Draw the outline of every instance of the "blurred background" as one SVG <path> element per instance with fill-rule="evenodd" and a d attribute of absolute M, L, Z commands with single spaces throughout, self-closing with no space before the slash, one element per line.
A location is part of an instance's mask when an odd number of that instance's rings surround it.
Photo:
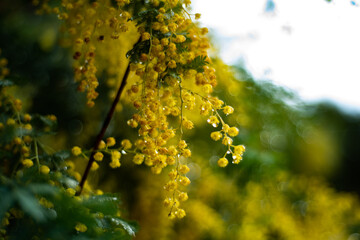
<path fill-rule="evenodd" d="M 188 216 L 182 221 L 168 221 L 166 209 L 162 205 L 163 193 L 161 189 L 167 179 L 166 173 L 154 176 L 146 167 L 134 167 L 129 156 L 124 156 L 121 168 L 114 170 L 103 164 L 98 172 L 92 173 L 90 181 L 106 192 L 120 192 L 123 200 L 123 216 L 139 222 L 140 230 L 136 239 L 337 239 L 355 240 L 360 238 L 360 146 L 360 99 L 356 98 L 359 74 L 359 32 L 357 26 L 360 15 L 356 2 L 342 1 L 328 2 L 324 0 L 302 1 L 277 0 L 269 1 L 216 1 L 194 0 L 194 12 L 203 13 L 199 24 L 209 27 L 214 44 L 213 63 L 217 70 L 218 86 L 214 93 L 235 109 L 235 114 L 229 116 L 229 123 L 238 127 L 241 131 L 234 143 L 246 145 L 247 150 L 241 163 L 220 170 L 216 163 L 218 158 L 224 151 L 224 147 L 213 142 L 209 136 L 213 129 L 206 123 L 206 119 L 195 119 L 196 128 L 186 133 L 193 155 L 188 176 L 192 182 L 189 188 L 189 199 L 184 206 Z M 60 23 L 55 16 L 35 15 L 35 9 L 27 0 L 0 1 L 0 45 L 2 56 L 8 59 L 11 79 L 19 86 L 13 89 L 15 95 L 22 99 L 28 113 L 55 114 L 58 119 L 59 127 L 56 139 L 48 138 L 47 143 L 55 149 L 70 148 L 75 145 L 90 147 L 111 101 L 109 94 L 111 87 L 105 84 L 101 85 L 100 96 L 93 110 L 85 106 L 85 96 L 77 92 L 73 77 L 71 51 L 58 45 L 62 37 Z M 118 127 L 124 125 L 135 110 L 123 103 L 113 120 L 106 135 L 122 139 L 137 135 L 132 129 Z M 79 172 L 84 166 L 84 162 L 78 162 Z M 99 79 L 105 83 L 104 75 Z"/>
<path fill-rule="evenodd" d="M 220 5 L 218 1 L 212 0 L 193 0 L 193 11 L 202 13 L 200 23 L 210 29 L 219 47 L 221 58 L 228 64 L 235 64 L 242 63 L 256 79 L 270 79 L 279 85 L 291 88 L 304 99 L 308 101 L 317 101 L 325 99 L 339 105 L 349 111 L 360 110 L 360 100 L 357 93 L 359 86 L 360 72 L 357 66 L 360 59 L 360 34 L 357 30 L 360 17 L 360 9 L 358 5 L 358 1 L 342 0 L 329 1 L 325 0 L 260 0 L 256 1 L 246 0 L 223 0 Z"/>

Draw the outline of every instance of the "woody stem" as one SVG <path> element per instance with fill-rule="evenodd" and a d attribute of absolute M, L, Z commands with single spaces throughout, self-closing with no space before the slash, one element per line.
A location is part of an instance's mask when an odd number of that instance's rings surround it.
<path fill-rule="evenodd" d="M 83 188 L 93 163 L 95 161 L 94 156 L 98 149 L 100 143 L 103 138 L 112 118 L 116 107 L 120 99 L 122 93 L 126 84 L 127 79 L 130 71 L 130 62 L 128 65 L 125 73 L 120 86 L 117 92 L 116 96 L 108 113 L 104 121 L 101 129 L 98 135 L 97 136 L 91 152 L 89 160 L 81 180 L 79 184 L 80 189 L 77 193 L 77 196 L 81 195 Z"/>

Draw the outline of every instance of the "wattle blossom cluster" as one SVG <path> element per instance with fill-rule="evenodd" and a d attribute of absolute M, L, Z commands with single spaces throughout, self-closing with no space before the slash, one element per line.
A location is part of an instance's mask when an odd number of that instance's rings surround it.
<path fill-rule="evenodd" d="M 187 10 L 191 2 L 187 0 L 159 0 L 143 1 L 118 0 L 114 2 L 103 0 L 96 1 L 76 0 L 62 0 L 60 7 L 50 7 L 51 3 L 44 1 L 38 12 L 52 12 L 64 21 L 68 44 L 73 47 L 75 79 L 78 84 L 78 90 L 87 92 L 87 105 L 92 107 L 98 95 L 95 89 L 99 86 L 98 70 L 101 66 L 110 78 L 123 84 L 127 81 L 126 92 L 126 100 L 132 104 L 136 112 L 127 122 L 130 127 L 137 130 L 139 137 L 133 140 L 122 140 L 120 148 L 114 148 L 116 140 L 111 137 L 99 142 L 90 157 L 94 159 L 91 167 L 93 171 L 97 169 L 105 154 L 110 155 L 110 167 L 115 168 L 120 167 L 121 152 L 133 153 L 133 162 L 137 165 L 146 164 L 154 174 L 160 174 L 166 166 L 170 166 L 169 179 L 164 188 L 167 193 L 163 204 L 169 208 L 169 218 L 183 218 L 186 214 L 180 203 L 189 199 L 185 189 L 191 182 L 187 175 L 190 170 L 187 165 L 192 155 L 188 142 L 183 138 L 184 131 L 193 129 L 195 125 L 191 118 L 194 114 L 206 116 L 208 123 L 215 127 L 221 126 L 221 130 L 212 132 L 210 137 L 216 141 L 220 140 L 226 147 L 225 155 L 217 161 L 222 168 L 228 165 L 227 155 L 232 154 L 232 163 L 238 164 L 246 148 L 242 145 L 233 145 L 233 138 L 239 134 L 238 128 L 228 126 L 221 116 L 233 113 L 234 109 L 216 97 L 212 96 L 213 88 L 217 85 L 215 71 L 211 66 L 211 60 L 208 55 L 209 41 L 206 35 L 209 29 L 200 27 L 192 21 L 199 18 L 200 14 L 190 15 Z M 123 59 L 126 54 L 129 60 L 129 75 L 119 70 L 119 65 L 124 65 Z M 78 146 L 72 149 L 74 155 L 87 157 Z M 128 44 L 122 46 L 118 41 L 129 42 L 129 38 L 135 42 L 132 48 Z M 102 64 L 104 60 L 107 64 L 104 68 Z"/>

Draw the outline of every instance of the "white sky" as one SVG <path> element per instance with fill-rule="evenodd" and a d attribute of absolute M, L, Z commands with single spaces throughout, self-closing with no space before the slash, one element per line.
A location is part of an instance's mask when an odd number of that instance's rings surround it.
<path fill-rule="evenodd" d="M 202 14 L 200 21 L 202 25 L 208 27 L 216 36 L 220 40 L 219 45 L 222 59 L 229 64 L 233 64 L 242 59 L 246 67 L 256 79 L 270 79 L 279 84 L 294 89 L 304 100 L 312 100 L 329 99 L 338 103 L 350 110 L 360 110 L 360 7 L 352 5 L 350 0 L 335 0 L 331 3 L 321 0 L 272 0 L 275 4 L 274 12 L 265 12 L 266 0 L 193 0 L 193 13 L 198 12 Z"/>

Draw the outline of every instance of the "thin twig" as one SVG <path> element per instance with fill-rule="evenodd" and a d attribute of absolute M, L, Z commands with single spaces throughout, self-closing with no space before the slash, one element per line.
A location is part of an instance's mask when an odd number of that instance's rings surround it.
<path fill-rule="evenodd" d="M 103 123 L 103 125 L 99 133 L 96 138 L 89 160 L 81 180 L 79 184 L 79 190 L 76 195 L 78 196 L 81 195 L 83 188 L 93 163 L 95 161 L 94 156 L 98 149 L 100 143 L 103 138 L 111 120 L 116 107 L 120 99 L 122 93 L 126 84 L 127 79 L 130 71 L 130 61 L 125 72 L 125 73 L 120 86 L 117 92 L 116 96 L 108 113 Z M 141 40 L 139 39 L 138 43 Z"/>

